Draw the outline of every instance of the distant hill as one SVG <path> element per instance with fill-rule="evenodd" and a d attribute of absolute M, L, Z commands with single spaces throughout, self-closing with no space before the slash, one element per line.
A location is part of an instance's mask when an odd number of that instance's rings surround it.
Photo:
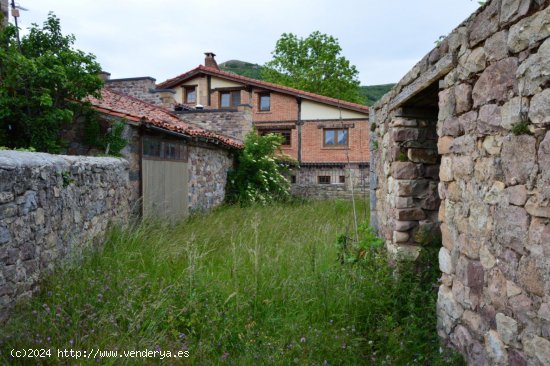
<path fill-rule="evenodd" d="M 220 69 L 224 71 L 232 72 L 240 75 L 252 78 L 261 80 L 261 72 L 262 66 L 260 65 L 238 60 L 230 60 L 219 64 Z"/>
<path fill-rule="evenodd" d="M 361 86 L 361 94 L 365 96 L 366 100 L 366 104 L 370 106 L 374 104 L 377 101 L 385 94 L 395 86 L 395 84 L 384 84 L 380 85 Z"/>
<path fill-rule="evenodd" d="M 257 64 L 238 60 L 231 60 L 218 64 L 221 70 L 235 73 L 244 76 L 260 80 L 262 80 L 261 73 L 262 66 Z M 396 84 L 382 84 L 384 85 L 361 86 L 361 95 L 365 96 L 366 104 L 370 106 L 380 99 L 383 95 L 391 89 Z"/>

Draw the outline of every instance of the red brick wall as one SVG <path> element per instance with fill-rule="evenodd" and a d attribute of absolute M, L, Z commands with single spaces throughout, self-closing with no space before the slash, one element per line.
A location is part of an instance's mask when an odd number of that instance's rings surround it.
<path fill-rule="evenodd" d="M 320 123 L 337 123 L 341 121 L 304 122 L 302 129 L 302 162 L 347 162 L 348 156 L 351 162 L 369 162 L 368 139 L 368 119 L 349 121 L 354 124 L 354 128 L 349 128 L 349 144 L 347 148 L 332 148 L 323 146 L 323 129 L 318 127 Z M 261 122 L 273 122 L 274 129 L 281 129 L 280 121 L 296 122 L 298 115 L 298 105 L 295 97 L 277 93 L 271 91 L 271 107 L 269 112 L 259 112 L 259 91 L 254 91 L 250 93 L 243 90 L 241 94 L 241 103 L 247 103 L 252 105 L 252 121 L 264 127 L 271 125 Z M 291 145 L 282 147 L 284 153 L 296 159 L 298 158 L 298 129 L 294 127 L 291 131 Z M 211 95 L 211 108 L 219 108 L 219 91 L 214 91 Z"/>
<path fill-rule="evenodd" d="M 275 92 L 270 93 L 270 111 L 264 112 L 259 111 L 259 93 L 253 92 L 251 101 L 253 112 L 253 121 L 297 121 L 298 109 L 297 103 L 295 97 L 282 94 L 274 93 Z"/>
<path fill-rule="evenodd" d="M 321 122 L 305 122 L 302 128 L 302 162 L 347 162 L 348 156 L 351 162 L 365 162 L 369 160 L 368 139 L 368 120 L 361 120 L 353 121 L 354 127 L 348 129 L 348 148 L 323 147 L 323 128 L 318 128 Z"/>

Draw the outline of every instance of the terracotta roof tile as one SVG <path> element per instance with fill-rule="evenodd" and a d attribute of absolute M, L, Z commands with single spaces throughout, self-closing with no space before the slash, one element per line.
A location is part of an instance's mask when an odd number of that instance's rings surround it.
<path fill-rule="evenodd" d="M 243 144 L 235 139 L 194 126 L 180 119 L 165 109 L 148 103 L 133 97 L 118 93 L 108 88 L 101 89 L 101 99 L 89 96 L 87 99 L 92 105 L 94 109 L 106 114 L 127 119 L 133 121 L 148 124 L 170 131 L 181 133 L 190 136 L 199 137 L 207 139 L 211 139 L 226 146 L 236 148 L 242 148 Z"/>
<path fill-rule="evenodd" d="M 259 80 L 239 75 L 234 73 L 224 71 L 200 65 L 198 67 L 180 75 L 165 81 L 157 85 L 158 88 L 170 88 L 185 80 L 190 78 L 200 73 L 216 76 L 251 85 L 283 93 L 289 94 L 306 99 L 308 99 L 322 103 L 325 103 L 365 113 L 368 113 L 368 106 L 349 102 L 289 87 Z"/>

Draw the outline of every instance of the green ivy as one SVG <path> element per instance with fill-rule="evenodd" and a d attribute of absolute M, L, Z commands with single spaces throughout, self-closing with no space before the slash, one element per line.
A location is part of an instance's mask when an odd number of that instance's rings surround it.
<path fill-rule="evenodd" d="M 122 149 L 126 146 L 128 142 L 123 136 L 125 125 L 126 125 L 124 121 L 118 121 L 110 123 L 107 127 L 102 127 L 99 121 L 98 113 L 93 110 L 88 110 L 83 114 L 84 122 L 84 142 L 89 146 L 95 147 L 104 151 L 106 155 L 120 156 Z"/>
<path fill-rule="evenodd" d="M 232 203 L 238 203 L 245 205 L 256 203 L 265 204 L 276 201 L 285 200 L 290 197 L 290 183 L 284 174 L 288 171 L 288 164 L 289 158 L 277 154 L 280 150 L 280 146 L 283 141 L 283 136 L 276 134 L 269 134 L 262 136 L 254 130 L 247 134 L 245 138 L 244 149 L 238 153 L 236 161 L 236 168 L 228 173 L 227 202 Z"/>

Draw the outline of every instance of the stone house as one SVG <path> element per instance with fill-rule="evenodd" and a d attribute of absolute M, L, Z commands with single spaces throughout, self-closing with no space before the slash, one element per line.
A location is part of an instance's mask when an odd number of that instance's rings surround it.
<path fill-rule="evenodd" d="M 129 162 L 129 172 L 132 200 L 136 205 L 135 209 L 145 216 L 181 218 L 192 212 L 211 208 L 223 202 L 228 171 L 233 165 L 233 152 L 243 147 L 240 142 L 232 138 L 197 127 L 187 123 L 165 109 L 132 97 L 104 88 L 101 92 L 101 98 L 88 97 L 92 106 L 100 115 L 100 119 L 109 125 L 116 121 L 125 121 L 124 136 L 128 143 L 121 153 Z M 70 154 L 89 154 L 88 148 L 78 143 L 72 143 Z M 82 123 L 79 131 L 73 131 L 72 141 L 82 141 Z"/>
<path fill-rule="evenodd" d="M 371 164 L 371 223 L 385 240 L 388 248 L 394 255 L 416 257 L 427 233 L 441 233 L 442 243 L 439 253 L 439 266 L 442 274 L 437 303 L 438 333 L 447 342 L 461 352 L 471 365 L 550 365 L 550 0 L 490 0 L 455 29 L 406 74 L 397 85 L 371 109 L 370 120 L 372 133 L 370 138 Z"/>
<path fill-rule="evenodd" d="M 220 70 L 212 53 L 206 53 L 205 64 L 150 88 L 144 97 L 151 99 L 151 95 L 172 92 L 178 116 L 196 124 L 240 139 L 253 126 L 261 133 L 280 133 L 285 139 L 282 148 L 283 152 L 299 162 L 301 168 L 294 171 L 290 179 L 294 193 L 306 196 L 348 196 L 352 185 L 357 189 L 365 188 L 367 181 L 369 155 L 368 148 L 368 107 L 238 75 Z M 112 80 L 108 82 L 110 87 L 130 93 L 132 88 L 128 87 L 127 81 Z M 235 113 L 244 113 L 247 117 L 238 119 L 227 117 Z"/>

